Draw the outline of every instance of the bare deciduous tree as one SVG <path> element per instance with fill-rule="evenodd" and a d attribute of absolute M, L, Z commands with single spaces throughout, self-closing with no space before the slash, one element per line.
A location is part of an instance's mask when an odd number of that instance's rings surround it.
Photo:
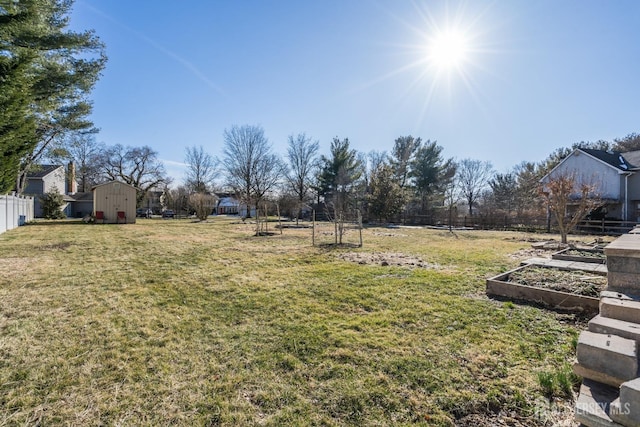
<path fill-rule="evenodd" d="M 622 152 L 626 152 L 640 150 L 640 134 L 636 133 L 631 133 L 624 137 L 620 138 L 614 139 L 613 148 L 616 151 Z"/>
<path fill-rule="evenodd" d="M 186 187 L 192 192 L 206 194 L 213 192 L 215 185 L 215 179 L 217 174 L 218 160 L 203 150 L 202 146 L 186 147 L 185 154 L 185 162 L 187 166 L 185 181 Z"/>
<path fill-rule="evenodd" d="M 87 132 L 83 133 L 77 132 L 66 136 L 57 144 L 48 148 L 45 159 L 53 164 L 61 164 L 70 161 L 74 163 L 75 168 L 74 172 L 78 185 L 77 192 L 89 192 L 93 186 L 100 183 L 101 179 L 100 159 L 101 153 L 104 149 L 104 146 L 96 141 L 94 133 Z"/>
<path fill-rule="evenodd" d="M 470 159 L 464 159 L 458 162 L 457 175 L 457 181 L 461 194 L 466 201 L 468 206 L 470 216 L 473 216 L 473 205 L 478 200 L 493 174 L 493 168 L 490 162 Z"/>
<path fill-rule="evenodd" d="M 274 189 L 279 182 L 283 174 L 283 165 L 277 155 L 272 152 L 272 148 L 264 134 L 264 130 L 259 126 L 243 125 L 245 126 L 234 126 L 229 130 L 224 130 L 224 143 L 225 167 L 227 171 L 227 185 L 232 188 L 241 201 L 247 205 L 247 217 L 249 217 L 252 206 L 258 207 L 267 194 Z M 256 229 L 259 230 L 259 223 Z"/>
<path fill-rule="evenodd" d="M 101 157 L 102 173 L 107 180 L 120 180 L 137 188 L 137 204 L 141 205 L 143 199 L 147 192 L 154 188 L 158 188 L 170 182 L 169 178 L 166 174 L 163 163 L 157 157 L 157 152 L 147 146 L 139 147 L 125 147 L 119 144 L 108 148 Z"/>
<path fill-rule="evenodd" d="M 163 211 L 169 209 L 173 210 L 178 218 L 182 213 L 187 211 L 189 203 L 189 194 L 187 188 L 183 186 L 179 186 L 176 188 L 165 187 L 161 196 L 160 200 Z"/>
<path fill-rule="evenodd" d="M 290 189 L 297 198 L 297 207 L 296 224 L 301 214 L 301 210 L 308 200 L 314 174 L 318 168 L 318 162 L 317 155 L 319 148 L 319 141 L 313 141 L 303 133 L 296 136 L 290 135 L 288 138 L 288 148 L 287 152 L 289 165 L 287 176 L 288 185 Z"/>
<path fill-rule="evenodd" d="M 595 184 L 581 180 L 577 180 L 576 173 L 572 172 L 562 174 L 558 174 L 554 176 L 550 176 L 541 189 L 549 210 L 553 214 L 557 221 L 562 243 L 567 243 L 567 236 L 588 213 L 602 205 L 601 197 L 595 192 L 597 188 Z"/>

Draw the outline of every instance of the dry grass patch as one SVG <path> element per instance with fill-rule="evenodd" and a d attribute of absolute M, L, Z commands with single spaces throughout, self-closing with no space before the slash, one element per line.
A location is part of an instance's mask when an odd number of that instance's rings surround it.
<path fill-rule="evenodd" d="M 471 231 L 454 234 L 439 230 L 403 229 L 400 237 L 380 228 L 365 229 L 365 246 L 356 250 L 311 247 L 311 230 L 287 228 L 281 236 L 253 237 L 253 226 L 217 218 L 211 222 L 140 220 L 134 225 L 91 225 L 52 222 L 22 227 L 0 235 L 0 425 L 437 425 L 450 426 L 470 420 L 522 420 L 523 425 L 545 425 L 534 412 L 536 401 L 553 397 L 569 402 L 571 397 L 550 395 L 540 383 L 538 374 L 562 372 L 574 355 L 573 347 L 578 331 L 573 318 L 530 307 L 492 301 L 481 296 L 485 278 L 516 266 L 509 255 L 530 245 L 521 234 Z M 402 254 L 442 269 L 365 265 L 340 258 L 350 253 L 369 258 L 378 254 Z"/>

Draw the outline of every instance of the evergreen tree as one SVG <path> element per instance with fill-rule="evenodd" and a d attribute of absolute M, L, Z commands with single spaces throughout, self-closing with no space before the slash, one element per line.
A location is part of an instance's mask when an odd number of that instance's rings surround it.
<path fill-rule="evenodd" d="M 0 0 L 0 106 L 4 114 L 0 121 L 0 146 L 3 156 L 0 166 L 0 193 L 15 187 L 21 192 L 26 182 L 26 172 L 45 152 L 47 146 L 70 132 L 90 131 L 94 126 L 87 118 L 91 111 L 91 105 L 86 96 L 97 80 L 106 62 L 103 45 L 92 31 L 73 32 L 66 29 L 73 0 Z"/>
<path fill-rule="evenodd" d="M 358 180 L 362 175 L 362 163 L 358 157 L 356 150 L 350 149 L 350 144 L 348 138 L 341 140 L 335 136 L 331 144 L 330 157 L 321 156 L 322 168 L 319 176 L 320 190 L 320 194 L 325 197 L 325 201 L 330 200 L 336 202 L 335 199 L 351 193 Z"/>
<path fill-rule="evenodd" d="M 61 219 L 66 217 L 62 211 L 62 207 L 64 203 L 63 196 L 55 186 L 50 191 L 41 196 L 41 200 L 43 213 L 43 217 L 46 219 Z"/>
<path fill-rule="evenodd" d="M 421 138 L 415 138 L 411 136 L 407 136 L 403 137 L 400 137 L 395 140 L 390 160 L 390 164 L 396 176 L 398 182 L 401 188 L 405 188 L 410 177 L 410 166 L 415 157 L 416 152 L 420 149 L 422 143 Z"/>
<path fill-rule="evenodd" d="M 320 195 L 324 196 L 329 214 L 333 216 L 333 220 L 336 226 L 336 243 L 342 244 L 342 239 L 344 231 L 344 224 L 347 219 L 348 212 L 356 205 L 355 191 L 363 174 L 363 165 L 356 150 L 350 149 L 348 138 L 341 140 L 335 136 L 331 144 L 331 157 L 322 156 L 321 161 L 323 165 L 319 177 Z"/>
<path fill-rule="evenodd" d="M 517 183 L 517 179 L 515 175 L 511 173 L 505 174 L 497 174 L 489 181 L 489 185 L 491 188 L 496 207 L 510 213 L 515 208 L 518 192 Z"/>
<path fill-rule="evenodd" d="M 387 220 L 401 212 L 406 202 L 405 193 L 397 180 L 393 169 L 389 165 L 383 164 L 376 168 L 372 173 L 369 185 L 370 189 L 368 200 L 369 213 L 380 220 Z"/>
<path fill-rule="evenodd" d="M 425 144 L 418 148 L 410 165 L 410 175 L 415 192 L 420 204 L 422 213 L 425 213 L 430 203 L 442 205 L 444 196 L 444 190 L 454 177 L 456 170 L 456 165 L 452 159 L 445 160 L 442 156 L 443 147 L 437 145 L 436 141 L 431 142 L 428 139 Z"/>

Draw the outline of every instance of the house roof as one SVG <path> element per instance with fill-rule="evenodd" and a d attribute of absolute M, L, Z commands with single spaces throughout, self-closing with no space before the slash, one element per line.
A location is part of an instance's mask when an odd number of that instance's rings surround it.
<path fill-rule="evenodd" d="M 38 165 L 31 171 L 27 172 L 27 178 L 40 179 L 51 173 L 59 168 L 65 168 L 61 165 L 57 165 L 45 164 L 43 165 Z"/>
<path fill-rule="evenodd" d="M 636 169 L 640 166 L 640 150 L 638 151 L 634 151 L 622 153 L 622 154 L 627 161 L 630 165 L 633 165 L 633 168 Z"/>
<path fill-rule="evenodd" d="M 80 201 L 87 202 L 93 202 L 93 193 L 91 192 L 79 192 L 72 195 L 73 199 L 77 202 L 82 202 Z"/>
<path fill-rule="evenodd" d="M 239 202 L 235 199 L 231 197 L 222 197 L 219 202 L 218 205 L 220 207 L 234 207 L 239 205 Z"/>
<path fill-rule="evenodd" d="M 622 153 L 613 151 L 609 151 L 590 149 L 580 148 L 579 150 L 584 152 L 621 171 L 629 171 L 636 168 L 633 164 L 629 163 L 628 159 Z"/>

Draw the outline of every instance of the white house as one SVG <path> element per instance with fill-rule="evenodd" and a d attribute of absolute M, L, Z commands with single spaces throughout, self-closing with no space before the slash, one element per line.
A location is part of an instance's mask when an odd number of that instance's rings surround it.
<path fill-rule="evenodd" d="M 218 198 L 218 203 L 215 209 L 215 214 L 220 215 L 238 215 L 243 217 L 247 217 L 247 208 L 246 204 L 240 202 L 236 197 L 235 193 L 217 193 L 216 195 Z M 252 207 L 249 216 L 254 217 L 255 215 L 255 209 L 256 208 Z"/>
<path fill-rule="evenodd" d="M 565 158 L 540 181 L 544 185 L 554 177 L 571 174 L 575 177 L 576 194 L 578 194 L 577 187 L 583 184 L 588 184 L 592 186 L 595 194 L 603 200 L 607 218 L 628 221 L 640 222 L 640 166 L 640 151 L 623 153 L 599 150 L 578 148 Z"/>

